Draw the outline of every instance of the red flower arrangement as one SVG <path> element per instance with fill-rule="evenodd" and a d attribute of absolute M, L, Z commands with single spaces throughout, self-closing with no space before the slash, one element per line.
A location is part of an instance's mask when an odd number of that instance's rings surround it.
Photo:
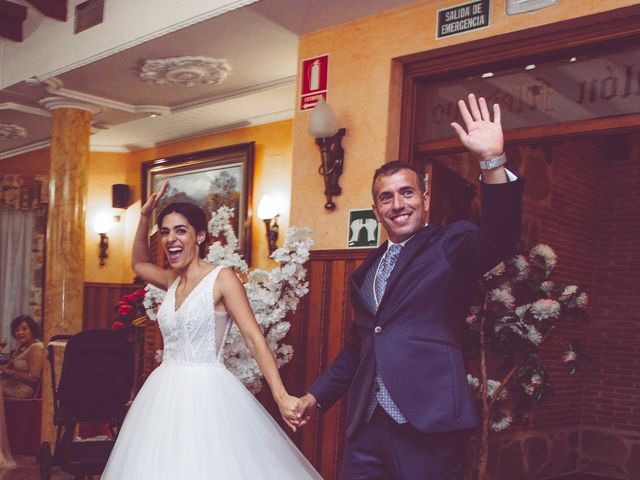
<path fill-rule="evenodd" d="M 146 309 L 143 304 L 144 299 L 147 291 L 143 288 L 122 297 L 117 303 L 115 307 L 119 316 L 111 323 L 111 331 L 117 331 L 123 329 L 127 329 L 133 325 L 135 326 L 144 324 L 146 317 Z"/>

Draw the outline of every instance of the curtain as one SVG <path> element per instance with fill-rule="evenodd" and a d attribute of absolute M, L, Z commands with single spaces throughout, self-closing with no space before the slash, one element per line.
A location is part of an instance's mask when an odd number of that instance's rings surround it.
<path fill-rule="evenodd" d="M 2 320 L 2 324 L 0 332 L 1 336 L 8 340 L 10 336 L 10 323 L 13 318 L 23 314 L 29 314 L 31 274 L 32 268 L 32 250 L 31 246 L 34 233 L 37 215 L 35 211 L 24 211 L 0 208 L 0 313 Z"/>
<path fill-rule="evenodd" d="M 46 176 L 26 175 L 13 175 L 1 174 L 0 179 L 0 336 L 7 340 L 11 340 L 10 329 L 10 321 L 18 315 L 26 314 L 34 318 L 39 324 L 42 320 L 43 285 L 44 281 L 44 254 L 46 223 L 46 203 L 48 195 L 48 180 Z"/>

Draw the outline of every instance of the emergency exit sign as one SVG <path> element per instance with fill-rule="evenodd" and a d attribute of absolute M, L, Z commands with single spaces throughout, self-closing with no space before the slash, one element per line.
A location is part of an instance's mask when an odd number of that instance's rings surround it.
<path fill-rule="evenodd" d="M 442 9 L 437 12 L 436 38 L 442 38 L 463 33 L 474 30 L 488 27 L 490 18 L 490 0 L 478 0 Z"/>

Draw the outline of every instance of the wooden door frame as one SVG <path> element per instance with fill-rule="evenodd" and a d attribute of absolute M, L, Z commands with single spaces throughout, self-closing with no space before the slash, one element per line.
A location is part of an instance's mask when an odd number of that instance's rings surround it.
<path fill-rule="evenodd" d="M 519 64 L 526 58 L 529 64 L 585 50 L 591 53 L 611 48 L 618 44 L 627 45 L 634 41 L 640 44 L 640 4 L 614 10 L 487 38 L 472 42 L 454 45 L 395 59 L 402 64 L 403 72 L 399 147 L 398 158 L 409 161 L 426 154 L 454 153 L 462 150 L 457 138 L 453 138 L 417 143 L 414 136 L 415 124 L 415 113 L 418 85 L 427 81 L 439 81 L 464 75 L 505 68 Z M 555 140 L 599 133 L 620 133 L 638 129 L 640 125 L 640 114 L 619 117 L 576 121 L 553 126 L 553 135 L 549 131 L 549 126 L 526 128 L 505 132 L 505 140 L 510 145 Z"/>

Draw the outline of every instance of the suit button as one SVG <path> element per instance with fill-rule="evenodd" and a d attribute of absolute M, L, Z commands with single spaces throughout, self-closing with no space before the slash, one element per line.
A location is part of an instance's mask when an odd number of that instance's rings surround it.
<path fill-rule="evenodd" d="M 380 326 L 376 326 L 374 329 L 374 331 L 376 334 L 381 332 L 382 331 L 382 327 Z"/>

